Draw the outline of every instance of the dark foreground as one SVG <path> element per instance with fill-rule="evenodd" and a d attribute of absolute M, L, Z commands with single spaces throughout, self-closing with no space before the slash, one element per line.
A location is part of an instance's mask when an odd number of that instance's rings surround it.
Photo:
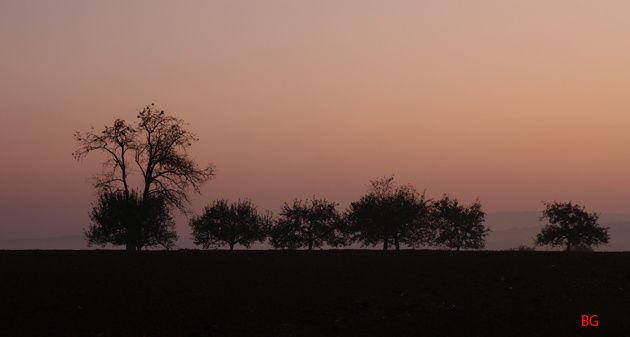
<path fill-rule="evenodd" d="M 238 252 L 208 251 L 145 252 L 131 255 L 118 251 L 1 251 L 0 256 L 0 336 L 365 336 L 630 336 L 630 253 L 492 252 L 451 252 L 409 251 L 384 253 L 380 251 L 244 251 Z M 581 328 L 581 314 L 598 314 L 599 327 Z"/>

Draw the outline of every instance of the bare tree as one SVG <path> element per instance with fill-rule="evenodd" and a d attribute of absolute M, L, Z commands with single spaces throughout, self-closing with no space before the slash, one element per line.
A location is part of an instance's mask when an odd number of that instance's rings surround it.
<path fill-rule="evenodd" d="M 79 160 L 87 156 L 87 154 L 95 151 L 105 153 L 107 159 L 102 163 L 103 171 L 95 175 L 95 187 L 99 190 L 104 190 L 110 192 L 117 192 L 122 191 L 127 198 L 130 193 L 130 189 L 128 181 L 129 171 L 129 166 L 126 154 L 134 148 L 136 130 L 127 124 L 124 120 L 116 119 L 113 126 L 106 126 L 101 133 L 95 132 L 93 126 L 89 132 L 76 132 L 74 135 L 76 141 L 79 145 L 78 149 L 73 153 L 75 159 Z"/>
<path fill-rule="evenodd" d="M 200 167 L 187 155 L 187 149 L 194 142 L 198 140 L 195 135 L 184 128 L 185 124 L 182 120 L 165 114 L 163 110 L 157 110 L 153 104 L 144 108 L 138 115 L 139 122 L 136 131 L 138 139 L 134 144 L 134 159 L 141 172 L 144 184 L 143 198 L 156 195 L 162 197 L 173 206 L 185 211 L 185 206 L 189 201 L 187 191 L 190 187 L 196 192 L 200 192 L 200 185 L 214 176 L 214 167 L 210 165 L 205 167 Z"/>

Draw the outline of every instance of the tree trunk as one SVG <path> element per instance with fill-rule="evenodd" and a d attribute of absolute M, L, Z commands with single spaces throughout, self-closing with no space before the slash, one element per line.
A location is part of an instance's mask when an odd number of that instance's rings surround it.
<path fill-rule="evenodd" d="M 235 244 L 233 243 L 229 243 L 229 249 L 231 252 L 234 248 Z"/>
<path fill-rule="evenodd" d="M 127 180 L 126 166 L 125 159 L 125 153 L 123 150 L 122 155 L 122 165 L 120 165 L 121 170 L 121 174 L 124 188 L 124 197 L 128 200 L 130 195 Z"/>
<path fill-rule="evenodd" d="M 398 237 L 396 237 L 394 242 L 395 246 L 395 250 L 398 251 L 400 250 L 400 245 Z"/>
<path fill-rule="evenodd" d="M 384 251 L 388 250 L 388 241 L 386 238 L 383 243 L 383 250 L 386 250 Z"/>
<path fill-rule="evenodd" d="M 313 250 L 313 241 L 311 240 L 309 240 L 308 250 L 311 251 Z"/>
<path fill-rule="evenodd" d="M 137 249 L 137 243 L 136 236 L 135 227 L 132 223 L 127 223 L 126 230 L 126 250 L 129 251 L 136 251 Z"/>

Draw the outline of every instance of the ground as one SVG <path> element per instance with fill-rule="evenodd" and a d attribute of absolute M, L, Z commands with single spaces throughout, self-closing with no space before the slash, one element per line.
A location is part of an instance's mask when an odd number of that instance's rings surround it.
<path fill-rule="evenodd" d="M 397 252 L 367 251 L 182 251 L 128 253 L 121 251 L 0 251 L 0 336 L 379 336 L 630 336 L 630 253 L 498 252 L 403 251 Z M 582 314 L 597 314 L 598 327 L 581 327 Z"/>

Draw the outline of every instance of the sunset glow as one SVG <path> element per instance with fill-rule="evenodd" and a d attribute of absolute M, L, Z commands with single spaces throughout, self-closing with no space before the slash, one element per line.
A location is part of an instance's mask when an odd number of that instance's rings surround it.
<path fill-rule="evenodd" d="M 369 179 L 394 174 L 400 183 L 411 183 L 432 198 L 448 193 L 468 202 L 478 198 L 488 211 L 540 211 L 541 201 L 572 200 L 600 212 L 630 213 L 630 1 L 489 1 L 223 1 L 0 1 L 0 154 L 0 238 L 12 239 L 81 233 L 89 221 L 87 212 L 96 195 L 87 179 L 99 170 L 99 157 L 77 162 L 70 156 L 75 147 L 72 132 L 105 126 L 118 117 L 131 120 L 143 106 L 152 102 L 185 121 L 201 140 L 191 148 L 198 163 L 215 163 L 218 176 L 203 187 L 202 195 L 193 195 L 195 211 L 216 198 L 251 198 L 260 208 L 277 211 L 282 202 L 315 195 L 339 202 L 343 208 L 365 191 Z M 183 216 L 177 222 L 183 236 L 190 232 Z"/>

